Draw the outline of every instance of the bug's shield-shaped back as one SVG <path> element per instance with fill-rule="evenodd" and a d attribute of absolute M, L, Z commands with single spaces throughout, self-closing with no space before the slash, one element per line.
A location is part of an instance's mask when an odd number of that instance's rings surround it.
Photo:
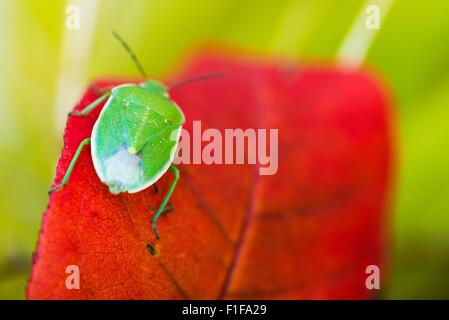
<path fill-rule="evenodd" d="M 164 97 L 149 93 L 141 89 L 135 90 L 134 86 L 123 86 L 113 90 L 113 94 L 104 107 L 93 129 L 92 138 L 92 157 L 96 171 L 101 181 L 107 185 L 112 193 L 128 192 L 133 193 L 143 190 L 159 179 L 167 170 L 173 160 L 177 145 L 181 126 L 179 119 L 183 120 L 183 116 L 172 117 L 166 112 L 178 107 L 173 103 Z"/>

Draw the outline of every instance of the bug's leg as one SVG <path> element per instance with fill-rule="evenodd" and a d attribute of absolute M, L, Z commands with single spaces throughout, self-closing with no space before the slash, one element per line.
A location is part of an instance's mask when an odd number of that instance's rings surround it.
<path fill-rule="evenodd" d="M 101 103 L 111 95 L 111 93 L 110 92 L 106 92 L 100 97 L 83 109 L 84 110 L 78 111 L 73 111 L 68 114 L 71 116 L 85 116 L 98 106 Z"/>
<path fill-rule="evenodd" d="M 106 93 L 111 91 L 114 86 L 108 86 L 101 88 L 97 87 L 99 86 L 94 86 L 92 89 L 95 93 L 96 94 L 100 96 Z"/>
<path fill-rule="evenodd" d="M 160 214 L 161 215 L 166 215 L 175 209 L 173 205 L 170 201 L 168 201 L 165 207 Z M 149 204 L 148 209 L 151 211 L 155 211 L 155 208 L 150 205 Z"/>
<path fill-rule="evenodd" d="M 153 216 L 152 221 L 152 228 L 154 232 L 156 239 L 158 240 L 160 239 L 156 224 L 156 222 L 160 215 L 164 210 L 166 207 L 167 203 L 173 192 L 179 179 L 179 171 L 174 165 L 170 165 L 169 169 L 174 173 L 175 177 L 174 181 L 173 181 L 171 186 L 155 215 Z"/>
<path fill-rule="evenodd" d="M 91 142 L 91 138 L 86 138 L 81 142 L 76 151 L 63 178 L 62 182 L 53 187 L 49 190 L 49 193 L 52 193 L 61 190 L 63 186 L 67 183 L 69 179 L 73 169 L 76 163 L 83 148 Z"/>
<path fill-rule="evenodd" d="M 167 216 L 165 215 L 168 215 L 172 210 L 173 212 L 174 208 L 173 204 L 169 201 L 168 201 L 164 209 L 161 213 L 161 215 Z"/>

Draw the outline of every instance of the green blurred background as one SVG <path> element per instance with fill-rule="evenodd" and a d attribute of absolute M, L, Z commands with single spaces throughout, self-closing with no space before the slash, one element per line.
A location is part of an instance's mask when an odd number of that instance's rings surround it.
<path fill-rule="evenodd" d="M 115 29 L 131 44 L 150 75 L 156 77 L 169 73 L 189 50 L 206 40 L 283 57 L 306 60 L 335 59 L 349 32 L 366 5 L 383 1 L 331 0 L 244 0 L 103 0 L 53 1 L 27 0 L 0 0 L 0 180 L 0 298 L 23 298 L 32 253 L 48 199 L 47 192 L 51 184 L 62 144 L 62 133 L 66 114 L 92 79 L 112 75 L 136 76 L 137 72 L 127 56 L 110 35 L 110 30 Z M 445 184 L 449 177 L 449 3 L 438 0 L 415 1 L 395 0 L 364 58 L 365 63 L 375 67 L 389 84 L 395 97 L 399 152 L 396 191 L 393 198 L 393 230 L 391 278 L 382 295 L 386 298 L 449 298 L 449 188 Z M 66 29 L 66 8 L 75 3 L 80 9 L 80 30 Z"/>

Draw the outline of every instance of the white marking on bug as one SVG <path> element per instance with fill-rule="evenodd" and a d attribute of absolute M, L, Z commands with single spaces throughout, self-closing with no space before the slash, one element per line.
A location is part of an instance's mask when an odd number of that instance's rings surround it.
<path fill-rule="evenodd" d="M 159 172 L 156 173 L 151 180 L 147 181 L 146 183 L 141 185 L 137 187 L 132 188 L 128 190 L 128 193 L 135 193 L 145 189 L 150 186 L 154 183 L 159 180 L 159 179 L 169 168 L 172 163 L 176 153 L 177 147 L 176 143 L 171 150 L 169 159 Z M 172 131 L 170 136 L 170 140 L 174 141 L 178 141 L 180 137 L 182 126 L 179 127 L 179 128 Z"/>
<path fill-rule="evenodd" d="M 140 156 L 135 154 L 132 154 L 123 146 L 114 154 L 104 160 L 104 164 L 106 183 L 109 186 L 110 192 L 114 194 L 125 191 L 127 187 L 138 184 L 143 175 L 142 160 Z"/>

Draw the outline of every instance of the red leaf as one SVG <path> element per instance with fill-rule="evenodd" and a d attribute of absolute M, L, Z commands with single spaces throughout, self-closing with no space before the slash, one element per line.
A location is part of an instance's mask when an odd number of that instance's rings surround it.
<path fill-rule="evenodd" d="M 361 72 L 347 73 L 328 66 L 285 67 L 275 64 L 266 64 L 208 53 L 193 61 L 179 79 L 206 72 L 226 71 L 227 77 L 194 83 L 173 90 L 172 97 L 182 108 L 187 118 L 186 129 L 191 132 L 192 120 L 202 120 L 202 128 L 279 128 L 279 172 L 272 176 L 259 176 L 255 165 L 180 165 L 181 180 L 171 199 L 175 209 L 157 222 L 162 239 L 156 242 L 150 227 L 151 207 L 157 208 L 173 177 L 169 172 L 158 181 L 159 192 L 155 195 L 152 188 L 136 194 L 112 195 L 96 176 L 88 147 L 83 151 L 69 182 L 60 192 L 52 194 L 43 222 L 27 292 L 29 299 L 81 299 L 264 298 L 367 298 L 372 293 L 365 288 L 365 268 L 372 263 L 384 267 L 385 219 L 387 185 L 390 168 L 390 138 L 387 102 L 383 90 L 371 76 Z M 55 181 L 60 181 L 79 143 L 90 134 L 99 110 L 86 118 L 72 117 L 68 119 L 63 149 Z M 65 287 L 67 265 L 78 265 L 80 272 L 80 290 L 70 290 Z M 75 109 L 81 109 L 98 96 L 90 88 Z M 146 248 L 147 243 L 153 244 L 158 253 L 153 257 Z M 102 82 L 97 86 L 106 86 L 112 82 Z"/>

